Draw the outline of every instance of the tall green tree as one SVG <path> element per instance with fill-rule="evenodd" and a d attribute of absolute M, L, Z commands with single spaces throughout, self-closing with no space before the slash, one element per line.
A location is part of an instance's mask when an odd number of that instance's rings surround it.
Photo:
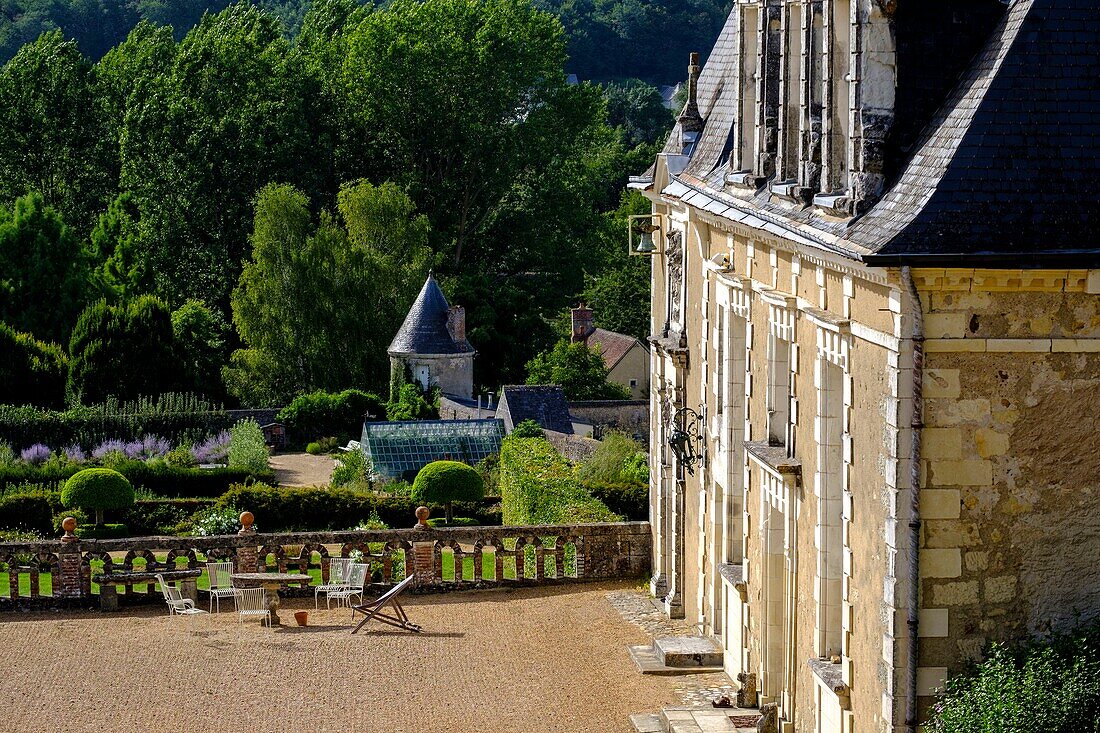
<path fill-rule="evenodd" d="M 70 366 L 67 387 L 68 400 L 82 404 L 100 404 L 109 397 L 128 400 L 178 391 L 181 387 L 171 315 L 164 303 L 151 296 L 143 296 L 125 303 L 112 305 L 103 300 L 89 306 L 79 317 L 69 343 Z"/>
<path fill-rule="evenodd" d="M 314 226 L 306 195 L 288 185 L 268 185 L 257 198 L 252 239 L 254 257 L 246 264 L 233 298 L 234 321 L 247 348 L 236 352 L 224 378 L 229 389 L 245 402 L 287 402 L 299 393 L 319 389 L 334 391 L 349 387 L 376 388 L 384 384 L 388 374 L 387 346 L 426 273 L 430 257 L 427 219 L 417 213 L 408 197 L 394 184 L 373 185 L 362 182 L 345 187 L 339 195 L 340 220 L 326 212 Z"/>
<path fill-rule="evenodd" d="M 314 156 L 305 101 L 307 87 L 304 67 L 290 51 L 276 19 L 247 4 L 236 4 L 216 15 L 207 15 L 179 44 L 168 71 L 152 79 L 142 91 L 144 102 L 128 109 L 122 139 L 122 188 L 133 194 L 141 214 L 140 226 L 154 274 L 155 292 L 173 305 L 196 297 L 215 307 L 225 308 L 248 248 L 247 234 L 253 199 L 261 187 L 274 180 L 296 181 L 310 191 L 314 178 L 310 164 Z"/>
<path fill-rule="evenodd" d="M 148 257 L 138 229 L 139 213 L 131 195 L 125 192 L 116 198 L 99 218 L 90 235 L 91 253 L 99 279 L 107 290 L 123 300 L 149 293 L 152 289 L 152 273 L 149 267 Z"/>
<path fill-rule="evenodd" d="M 225 349 L 228 325 L 218 312 L 208 308 L 202 301 L 190 300 L 170 314 L 177 353 L 177 364 L 181 373 L 182 388 L 191 393 L 204 395 L 208 398 L 220 398 L 225 394 L 221 384 L 220 371 L 225 359 Z"/>
<path fill-rule="evenodd" d="M 625 191 L 622 196 L 619 208 L 604 215 L 598 246 L 589 265 L 583 299 L 595 310 L 599 324 L 606 329 L 631 335 L 644 340 L 650 332 L 651 258 L 627 255 L 627 229 L 630 215 L 648 214 L 651 209 L 649 201 L 635 191 Z"/>
<path fill-rule="evenodd" d="M 0 70 L 0 137 L 5 143 L 0 147 L 0 200 L 6 201 L 36 191 L 61 213 L 66 222 L 86 233 L 95 215 L 105 203 L 113 186 L 105 157 L 111 154 L 105 140 L 103 122 L 96 100 L 91 77 L 91 66 L 73 42 L 65 40 L 60 32 L 52 31 L 25 46 Z"/>
<path fill-rule="evenodd" d="M 526 384 L 560 384 L 569 400 L 630 399 L 629 389 L 608 380 L 608 372 L 598 348 L 590 348 L 583 343 L 572 343 L 566 339 L 561 339 L 549 350 L 536 355 L 527 365 L 528 373 Z"/>
<path fill-rule="evenodd" d="M 31 333 L 38 338 L 59 342 L 67 341 L 73 322 L 95 292 L 89 256 L 82 244 L 62 220 L 61 216 L 37 192 L 16 199 L 13 208 L 0 208 L 0 319 L 17 330 Z"/>
<path fill-rule="evenodd" d="M 67 359 L 59 346 L 39 341 L 29 334 L 17 332 L 0 321 L 0 404 L 28 404 L 49 408 L 61 408 L 64 404 Z"/>

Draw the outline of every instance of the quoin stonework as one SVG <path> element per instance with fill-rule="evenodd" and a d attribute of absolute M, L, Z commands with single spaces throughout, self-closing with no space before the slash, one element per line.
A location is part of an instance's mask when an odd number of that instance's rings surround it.
<path fill-rule="evenodd" d="M 652 200 L 657 252 L 652 255 L 651 502 L 655 569 L 650 588 L 670 616 L 684 617 L 721 641 L 727 673 L 753 676 L 762 704 L 777 703 L 780 731 L 915 731 L 945 678 L 979 657 L 988 643 L 1065 627 L 1100 615 L 1100 458 L 1094 448 L 1100 416 L 1100 221 L 1091 193 L 1100 182 L 1100 31 L 1071 0 L 888 2 L 884 0 L 738 0 L 702 69 L 694 56 L 689 67 L 689 100 L 656 164 L 629 184 Z"/>

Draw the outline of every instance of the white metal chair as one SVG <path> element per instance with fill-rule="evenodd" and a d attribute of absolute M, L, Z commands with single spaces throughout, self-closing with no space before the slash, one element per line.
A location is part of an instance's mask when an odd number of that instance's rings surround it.
<path fill-rule="evenodd" d="M 259 617 L 267 622 L 267 626 L 271 627 L 271 615 L 265 589 L 260 587 L 257 588 L 239 588 L 235 590 L 235 599 L 238 616 L 238 623 L 241 624 L 246 617 Z"/>
<path fill-rule="evenodd" d="M 345 588 L 348 575 L 348 568 L 354 561 L 350 558 L 339 557 L 341 558 L 330 558 L 329 563 L 329 574 L 328 583 L 321 585 L 315 587 L 315 610 L 319 608 L 319 593 L 326 593 L 326 608 L 330 608 L 330 593 L 341 590 Z"/>
<path fill-rule="evenodd" d="M 358 597 L 361 604 L 370 566 L 368 563 L 352 563 L 348 569 L 347 581 L 342 588 L 327 593 L 327 599 L 337 599 L 341 605 L 351 605 L 351 598 Z"/>
<path fill-rule="evenodd" d="M 235 597 L 237 589 L 233 587 L 232 577 L 233 567 L 233 562 L 211 562 L 206 564 L 209 581 L 210 605 L 210 611 L 213 612 L 216 600 L 218 611 L 220 613 L 220 597 Z"/>
<path fill-rule="evenodd" d="M 169 584 L 159 572 L 156 578 L 169 609 L 169 616 L 180 615 L 192 616 L 207 613 L 201 609 L 196 608 L 193 599 L 183 597 L 178 587 Z"/>

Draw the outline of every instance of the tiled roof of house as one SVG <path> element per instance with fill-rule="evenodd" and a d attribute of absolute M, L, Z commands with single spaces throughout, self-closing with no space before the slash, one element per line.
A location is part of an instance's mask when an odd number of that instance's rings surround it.
<path fill-rule="evenodd" d="M 448 317 L 449 305 L 434 277 L 430 273 L 418 296 L 389 347 L 388 351 L 391 355 L 400 354 L 440 355 L 472 353 L 473 349 L 466 340 L 458 341 L 453 339 L 448 328 Z"/>
<path fill-rule="evenodd" d="M 509 431 L 522 421 L 530 419 L 538 423 L 542 428 L 567 434 L 574 433 L 567 400 L 561 385 L 509 385 L 503 387 L 501 397 L 497 407 L 496 417 L 503 419 Z"/>
<path fill-rule="evenodd" d="M 639 340 L 634 337 L 600 328 L 594 328 L 588 338 L 588 346 L 599 345 L 601 355 L 606 366 L 609 370 L 614 368 L 635 345 L 641 345 Z"/>

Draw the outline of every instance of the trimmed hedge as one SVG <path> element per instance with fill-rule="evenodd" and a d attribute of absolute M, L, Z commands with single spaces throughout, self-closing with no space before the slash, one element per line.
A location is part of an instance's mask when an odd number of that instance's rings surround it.
<path fill-rule="evenodd" d="M 543 438 L 517 438 L 509 436 L 502 445 L 500 464 L 500 484 L 504 523 L 512 525 L 564 524 L 619 521 L 620 517 L 610 510 L 604 502 L 597 498 L 578 480 L 570 463 L 560 455 L 549 441 Z"/>
<path fill-rule="evenodd" d="M 300 395 L 278 413 L 277 420 L 286 425 L 292 443 L 301 444 L 327 436 L 336 436 L 339 443 L 346 443 L 349 439 L 359 440 L 362 434 L 364 418 L 368 413 L 378 419 L 384 418 L 386 413 L 385 405 L 377 395 L 354 389 L 349 389 L 338 393 L 317 392 Z"/>
<path fill-rule="evenodd" d="M 605 503 L 610 510 L 630 521 L 649 521 L 649 489 L 647 485 L 632 483 L 584 483 L 585 487 L 590 491 L 593 496 Z"/>
<path fill-rule="evenodd" d="M 164 497 L 200 497 L 215 498 L 226 492 L 232 485 L 251 482 L 271 483 L 274 479 L 274 472 L 270 470 L 258 471 L 225 468 L 213 469 L 181 468 L 162 464 L 151 464 L 139 461 L 125 461 L 112 467 L 126 477 L 136 489 L 144 489 Z M 70 464 L 34 466 L 20 465 L 0 468 L 0 495 L 22 484 L 38 484 L 48 488 L 56 488 L 84 467 Z"/>
<path fill-rule="evenodd" d="M 21 530 L 34 532 L 42 536 L 48 537 L 54 535 L 53 517 L 54 511 L 49 497 L 44 491 L 6 496 L 0 496 L 0 528 Z M 59 494 L 56 501 L 59 505 Z"/>
<path fill-rule="evenodd" d="M 258 530 L 263 532 L 345 530 L 367 520 L 374 511 L 387 526 L 394 528 L 410 528 L 416 524 L 415 510 L 419 503 L 409 497 L 380 497 L 340 488 L 276 488 L 261 484 L 247 486 L 236 486 L 217 500 L 216 506 L 220 508 L 239 508 L 253 513 Z M 455 503 L 455 513 L 474 519 L 481 525 L 500 525 L 501 513 L 482 503 Z M 428 505 L 433 516 L 444 516 L 443 506 Z"/>
<path fill-rule="evenodd" d="M 79 538 L 86 539 L 117 539 L 129 537 L 134 534 L 126 524 L 122 523 L 107 523 L 102 525 L 92 525 L 78 526 L 75 533 Z"/>
<path fill-rule="evenodd" d="M 51 411 L 28 406 L 0 405 L 0 440 L 17 447 L 40 443 L 55 447 L 67 446 L 76 443 L 88 448 L 110 439 L 135 440 L 150 434 L 159 436 L 174 444 L 197 442 L 232 427 L 234 421 L 225 410 L 195 396 L 179 394 L 166 394 L 155 399 L 144 399 L 129 403 L 110 400 L 101 405 L 75 408 L 63 411 Z"/>

